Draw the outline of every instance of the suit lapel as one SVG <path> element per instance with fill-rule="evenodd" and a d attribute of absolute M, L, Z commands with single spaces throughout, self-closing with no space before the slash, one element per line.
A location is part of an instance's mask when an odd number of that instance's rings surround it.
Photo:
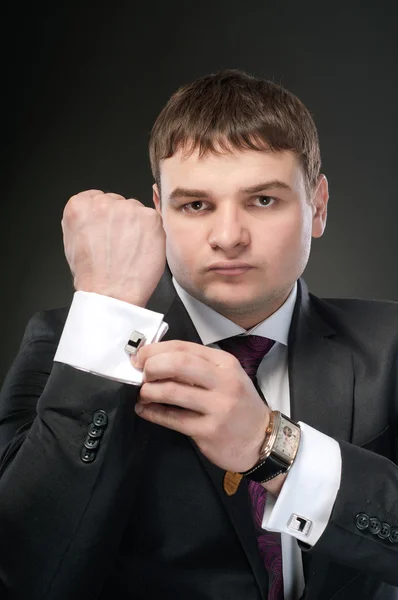
<path fill-rule="evenodd" d="M 244 550 L 255 575 L 262 596 L 265 600 L 268 587 L 268 578 L 259 554 L 257 544 L 246 481 L 242 481 L 236 494 L 230 497 L 226 495 L 223 489 L 223 479 L 225 471 L 212 464 L 200 451 L 191 439 L 190 440 L 207 475 L 213 483 L 214 488 L 227 512 Z M 202 344 L 199 336 L 191 320 L 172 283 L 170 275 L 166 272 L 146 308 L 164 314 L 164 321 L 169 324 L 169 329 L 163 339 L 165 341 L 175 339 Z"/>
<path fill-rule="evenodd" d="M 330 436 L 346 440 L 351 438 L 353 404 L 354 375 L 351 351 L 340 343 L 338 335 L 317 313 L 304 282 L 300 280 L 298 284 L 298 296 L 289 335 L 289 375 L 291 414 L 294 420 L 300 420 Z"/>
<path fill-rule="evenodd" d="M 323 320 L 317 312 L 304 282 L 300 280 L 298 286 L 298 296 L 289 335 L 289 374 L 291 415 L 294 420 L 300 420 L 331 437 L 347 440 L 351 440 L 354 390 L 354 372 L 351 351 L 341 343 L 338 333 Z M 321 597 L 326 599 L 324 586 L 326 577 L 329 573 L 329 566 L 327 558 L 314 552 L 304 552 L 302 556 L 306 587 L 303 600 L 316 600 Z M 336 582 L 340 588 L 342 582 Z"/>

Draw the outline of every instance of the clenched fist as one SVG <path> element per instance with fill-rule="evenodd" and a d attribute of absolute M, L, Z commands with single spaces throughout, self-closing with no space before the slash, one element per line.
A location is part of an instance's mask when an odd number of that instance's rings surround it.
<path fill-rule="evenodd" d="M 62 222 L 65 254 L 73 276 L 75 289 L 109 296 L 144 308 L 160 279 L 165 267 L 165 236 L 160 216 L 154 209 L 146 207 L 136 199 L 126 199 L 118 194 L 106 193 L 100 190 L 87 190 L 70 198 L 65 207 Z"/>

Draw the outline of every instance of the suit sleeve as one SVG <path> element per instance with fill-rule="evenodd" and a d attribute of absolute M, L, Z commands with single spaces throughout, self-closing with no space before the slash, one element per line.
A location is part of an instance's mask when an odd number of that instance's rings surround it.
<path fill-rule="evenodd" d="M 398 468 L 395 462 L 378 453 L 387 453 L 396 459 L 397 445 L 396 439 L 393 443 L 387 429 L 376 442 L 380 447 L 370 449 L 357 446 L 344 441 L 339 441 L 342 458 L 342 466 L 341 483 L 329 522 L 323 534 L 310 552 L 323 554 L 336 561 L 359 570 L 375 574 L 380 580 L 398 587 Z M 303 544 L 302 549 L 308 549 Z"/>
<path fill-rule="evenodd" d="M 28 325 L 21 348 L 5 380 L 0 398 L 0 582 L 10 599 L 36 600 L 96 599 L 112 564 L 131 509 L 139 458 L 134 450 L 139 444 L 143 429 L 133 410 L 138 388 L 93 375 L 53 361 L 63 323 L 56 311 L 49 311 L 35 316 Z M 93 452 L 84 446 L 90 426 L 95 431 L 95 414 L 100 414 L 99 443 Z"/>

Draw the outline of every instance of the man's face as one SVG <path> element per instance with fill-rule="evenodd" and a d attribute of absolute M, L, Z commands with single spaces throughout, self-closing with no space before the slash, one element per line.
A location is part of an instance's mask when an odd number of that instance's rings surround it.
<path fill-rule="evenodd" d="M 309 257 L 311 237 L 321 237 L 325 225 L 328 194 L 326 177 L 322 176 L 310 199 L 307 194 L 302 169 L 295 154 L 289 151 L 275 153 L 246 150 L 217 155 L 209 153 L 200 159 L 197 151 L 188 156 L 181 151 L 161 162 L 161 203 L 158 189 L 154 184 L 154 205 L 161 215 L 166 236 L 166 249 L 169 266 L 178 283 L 191 295 L 245 328 L 250 328 L 274 312 L 285 301 L 294 283 L 302 273 Z"/>

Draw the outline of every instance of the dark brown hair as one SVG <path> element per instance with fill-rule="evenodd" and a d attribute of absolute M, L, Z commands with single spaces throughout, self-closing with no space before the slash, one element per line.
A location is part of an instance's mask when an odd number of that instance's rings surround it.
<path fill-rule="evenodd" d="M 238 149 L 270 150 L 274 151 L 291 150 L 297 155 L 301 163 L 305 177 L 308 191 L 317 183 L 321 165 L 318 135 L 312 116 L 302 102 L 293 94 L 280 85 L 267 80 L 258 78 L 238 70 L 229 69 L 199 78 L 177 90 L 171 97 L 157 118 L 152 129 L 149 144 L 150 162 L 154 178 L 160 189 L 160 162 L 164 159 L 171 157 L 177 150 L 183 148 L 188 154 L 198 148 L 200 157 L 209 152 L 216 153 Z"/>

